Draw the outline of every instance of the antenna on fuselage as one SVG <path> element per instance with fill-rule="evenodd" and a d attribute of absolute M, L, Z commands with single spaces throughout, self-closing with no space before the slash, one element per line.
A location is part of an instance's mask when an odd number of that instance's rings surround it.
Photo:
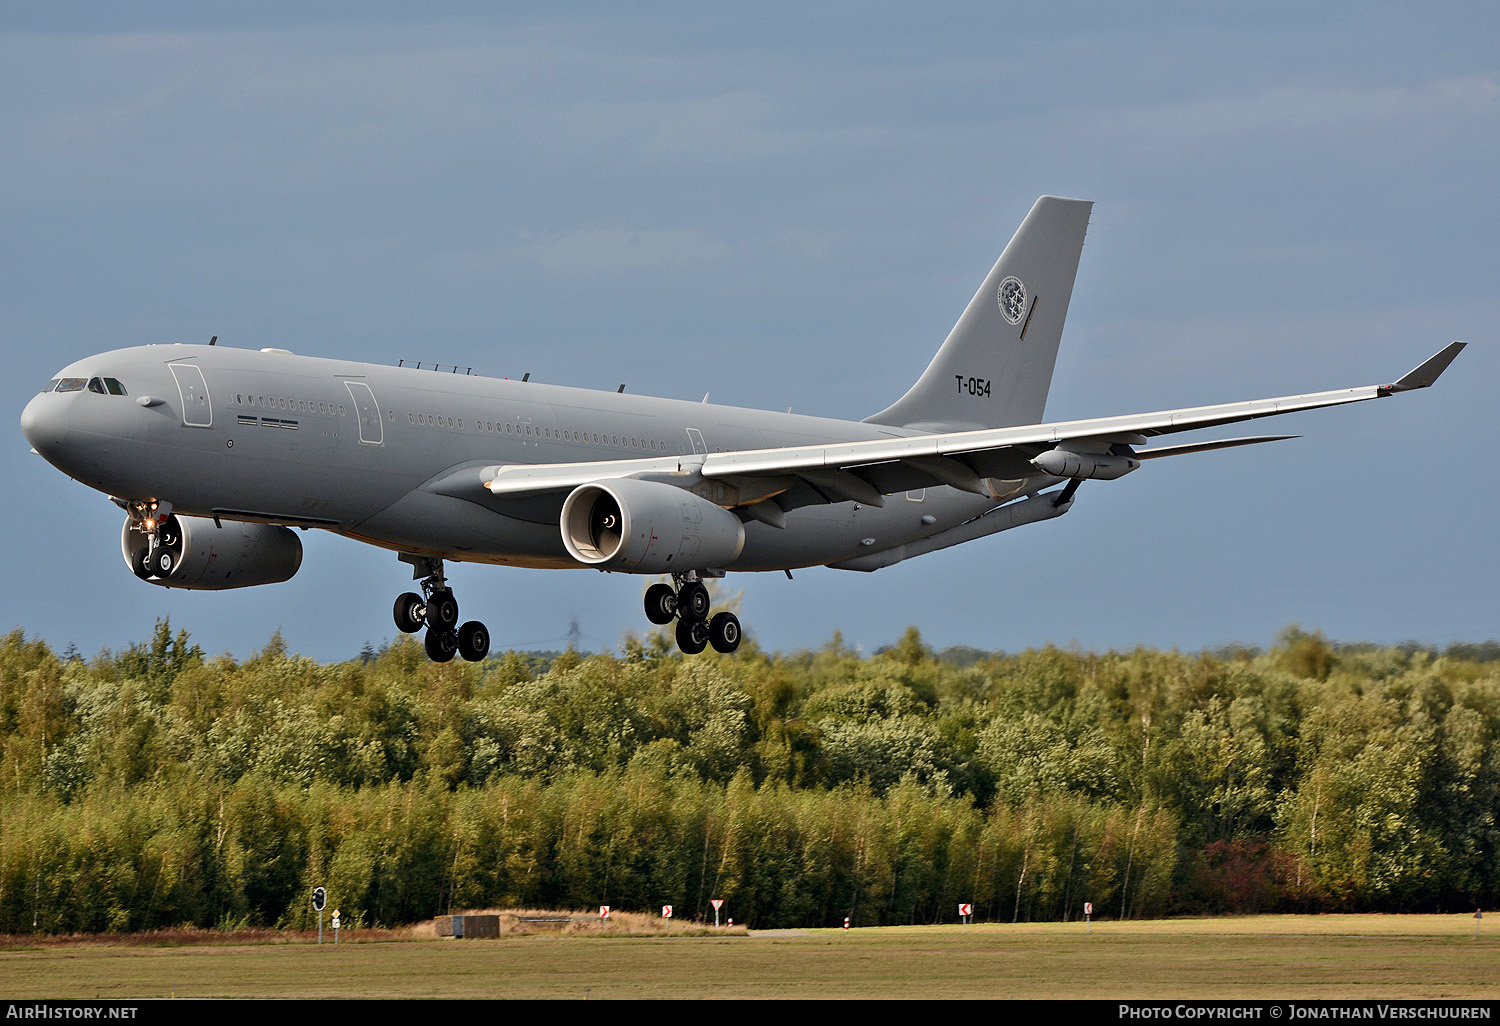
<path fill-rule="evenodd" d="M 216 343 L 217 339 L 217 335 L 212 336 L 208 345 L 213 347 Z"/>
<path fill-rule="evenodd" d="M 530 375 L 528 371 L 523 375 L 522 382 L 524 383 L 529 381 L 529 377 Z"/>

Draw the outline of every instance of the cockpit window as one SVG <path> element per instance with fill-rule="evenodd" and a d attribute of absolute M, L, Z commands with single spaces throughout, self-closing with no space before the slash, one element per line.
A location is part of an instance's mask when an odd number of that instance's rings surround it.
<path fill-rule="evenodd" d="M 52 379 L 43 392 L 73 392 L 86 390 L 98 394 L 105 395 L 127 396 L 128 392 L 122 383 L 118 379 L 101 377 L 84 378 L 80 377 Z"/>

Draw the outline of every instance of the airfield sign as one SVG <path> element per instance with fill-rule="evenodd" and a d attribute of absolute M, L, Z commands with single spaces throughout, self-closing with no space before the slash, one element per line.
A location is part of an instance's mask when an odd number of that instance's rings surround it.
<path fill-rule="evenodd" d="M 662 906 L 662 910 L 661 914 L 662 918 L 669 919 L 673 917 L 673 906 L 669 904 Z"/>
<path fill-rule="evenodd" d="M 710 899 L 715 911 L 715 923 L 716 929 L 719 925 L 719 911 L 724 903 L 723 899 L 716 898 Z"/>
<path fill-rule="evenodd" d="M 607 920 L 610 916 L 611 906 L 605 905 L 601 905 L 599 909 L 599 918 Z"/>

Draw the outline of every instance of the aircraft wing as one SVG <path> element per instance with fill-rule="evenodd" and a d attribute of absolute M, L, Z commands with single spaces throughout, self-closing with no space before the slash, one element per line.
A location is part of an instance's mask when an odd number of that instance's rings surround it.
<path fill-rule="evenodd" d="M 493 494 L 502 496 L 573 487 L 602 479 L 691 473 L 736 484 L 741 505 L 754 516 L 757 502 L 779 495 L 782 509 L 818 502 L 856 501 L 878 506 L 886 493 L 945 484 L 981 495 L 989 494 L 984 478 L 1011 479 L 1039 474 L 1031 459 L 1048 450 L 1068 445 L 1106 454 L 1114 446 L 1144 446 L 1151 437 L 1373 399 L 1431 385 L 1467 343 L 1454 342 L 1394 383 L 1166 411 L 1012 427 L 925 434 L 864 441 L 643 459 L 536 465 L 497 465 L 484 468 L 480 479 Z M 1294 437 L 1277 435 L 1194 443 L 1132 453 L 1137 460 Z M 780 520 L 771 510 L 767 522 Z"/>

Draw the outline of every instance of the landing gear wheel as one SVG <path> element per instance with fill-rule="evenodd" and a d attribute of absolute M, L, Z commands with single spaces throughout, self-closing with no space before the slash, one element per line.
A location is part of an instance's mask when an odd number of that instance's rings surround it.
<path fill-rule="evenodd" d="M 729 612 L 720 612 L 713 617 L 708 625 L 708 639 L 714 649 L 721 653 L 732 653 L 739 647 L 742 637 L 740 624 L 736 615 Z"/>
<path fill-rule="evenodd" d="M 487 629 L 484 624 L 478 621 L 465 622 L 459 629 L 456 637 L 457 653 L 467 661 L 473 662 L 483 660 L 489 651 L 490 641 Z"/>
<path fill-rule="evenodd" d="M 457 627 L 459 611 L 457 602 L 451 591 L 445 589 L 433 592 L 426 604 L 425 620 L 430 629 L 451 632 Z"/>
<path fill-rule="evenodd" d="M 152 575 L 150 567 L 147 564 L 147 558 L 148 554 L 145 549 L 141 549 L 134 554 L 131 561 L 132 570 L 137 577 L 143 580 L 149 580 Z"/>
<path fill-rule="evenodd" d="M 702 652 L 707 645 L 709 632 L 708 626 L 704 621 L 696 619 L 679 619 L 676 630 L 676 639 L 678 646 L 683 653 L 690 655 L 695 655 Z"/>
<path fill-rule="evenodd" d="M 169 577 L 176 565 L 176 559 L 171 550 L 164 548 L 160 548 L 150 557 L 150 572 L 155 576 L 162 579 Z"/>
<path fill-rule="evenodd" d="M 711 603 L 711 599 L 705 586 L 697 582 L 690 582 L 682 587 L 677 596 L 677 611 L 683 618 L 698 621 L 707 621 Z"/>
<path fill-rule="evenodd" d="M 653 624 L 664 625 L 670 623 L 676 616 L 678 605 L 677 595 L 668 584 L 658 583 L 650 586 L 645 594 L 644 600 L 646 616 Z"/>
<path fill-rule="evenodd" d="M 393 612 L 395 624 L 400 632 L 409 634 L 419 632 L 424 625 L 425 601 L 421 596 L 414 593 L 404 593 L 396 599 Z"/>
<path fill-rule="evenodd" d="M 424 644 L 426 652 L 430 659 L 435 662 L 444 663 L 452 660 L 458 648 L 458 639 L 456 633 L 450 630 L 432 628 L 427 631 Z"/>

